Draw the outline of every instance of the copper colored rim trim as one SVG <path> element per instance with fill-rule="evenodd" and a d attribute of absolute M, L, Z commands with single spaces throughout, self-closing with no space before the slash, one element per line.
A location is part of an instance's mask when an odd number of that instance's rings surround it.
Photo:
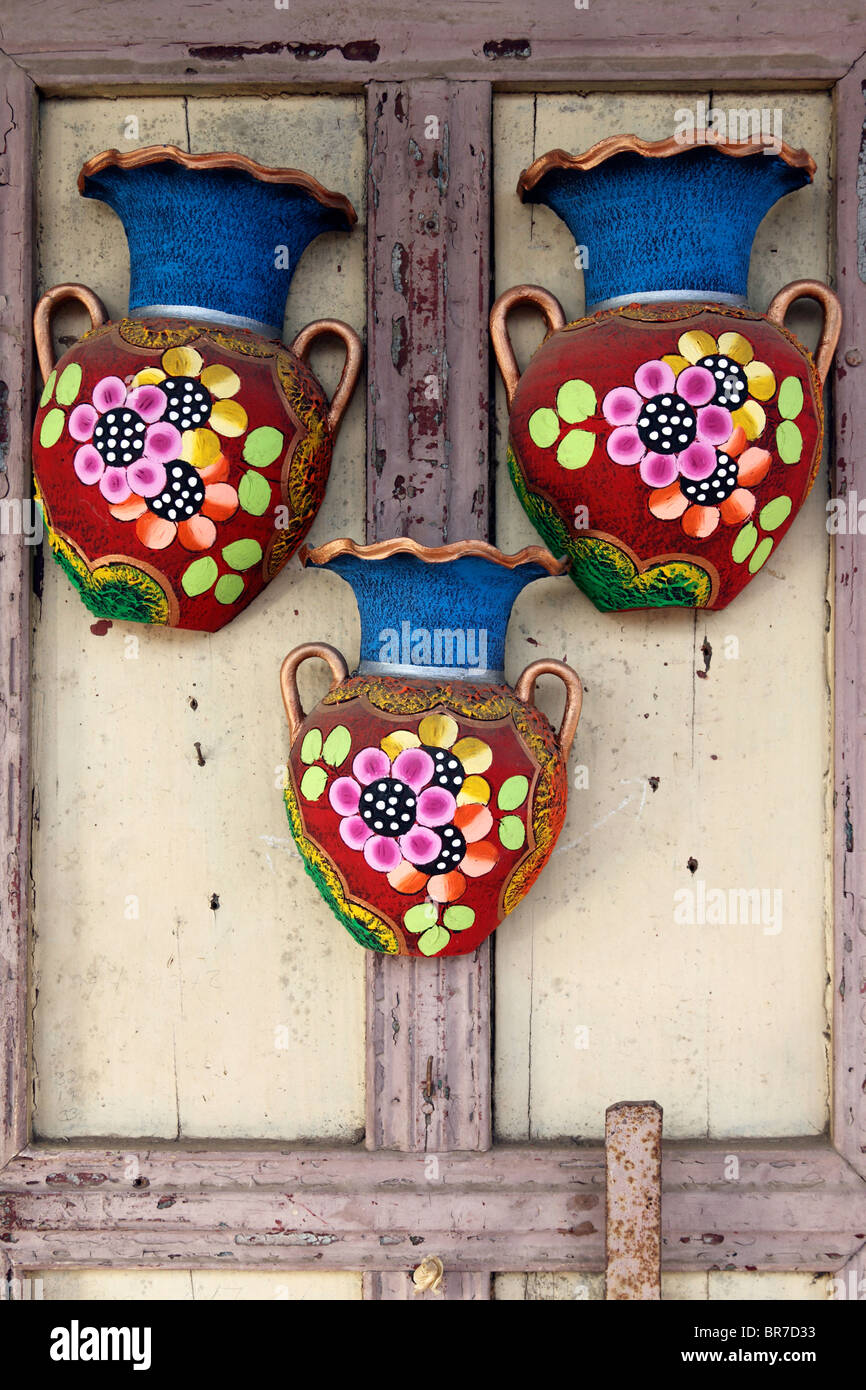
<path fill-rule="evenodd" d="M 529 546 L 513 555 L 505 555 L 489 543 L 478 540 L 460 541 L 434 547 L 424 546 L 410 538 L 399 537 L 362 546 L 349 538 L 335 539 L 313 549 L 303 546 L 299 552 L 300 564 L 324 565 L 337 555 L 349 554 L 365 560 L 385 559 L 396 553 L 407 553 L 428 563 L 440 563 L 469 556 L 484 558 L 507 569 L 514 569 L 524 564 L 534 563 L 540 565 L 552 576 L 564 575 L 570 566 L 567 559 L 558 560 L 545 547 Z"/>
<path fill-rule="evenodd" d="M 168 161 L 190 169 L 237 169 L 262 182 L 290 184 L 300 187 L 312 195 L 322 205 L 342 212 L 347 219 L 350 228 L 357 223 L 357 214 L 350 200 L 344 195 L 327 189 L 313 177 L 301 170 L 290 168 L 274 168 L 262 165 L 245 155 L 229 152 L 189 154 L 172 145 L 154 145 L 123 153 L 115 148 L 102 151 L 84 163 L 78 175 L 78 190 L 83 194 L 85 190 L 85 180 L 111 166 L 127 169 Z"/>
<path fill-rule="evenodd" d="M 677 155 L 694 148 L 711 148 L 733 157 L 743 157 L 766 150 L 766 144 L 759 140 L 731 141 L 717 141 L 699 138 L 707 133 L 696 131 L 689 139 L 678 139 L 673 136 L 658 141 L 647 141 L 635 135 L 613 135 L 603 139 L 581 154 L 573 155 L 560 148 L 552 150 L 540 156 L 522 172 L 518 180 L 517 191 L 522 200 L 549 171 L 556 169 L 591 169 L 620 153 L 637 153 L 645 157 L 662 158 Z M 773 151 L 791 167 L 805 170 L 811 181 L 816 171 L 816 163 L 805 149 L 794 149 L 783 142 L 778 151 Z"/>

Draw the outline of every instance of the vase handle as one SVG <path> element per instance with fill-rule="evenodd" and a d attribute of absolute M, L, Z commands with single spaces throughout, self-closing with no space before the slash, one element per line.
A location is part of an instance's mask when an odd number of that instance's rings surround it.
<path fill-rule="evenodd" d="M 346 357 L 340 380 L 329 406 L 327 422 L 335 438 L 345 411 L 353 393 L 359 374 L 363 356 L 362 343 L 357 333 L 344 321 L 333 319 L 323 319 L 312 322 L 300 331 L 291 345 L 291 350 L 305 362 L 312 343 L 320 336 L 332 335 L 340 338 L 346 347 Z"/>
<path fill-rule="evenodd" d="M 556 298 L 542 287 L 524 284 L 511 288 L 499 296 L 492 307 L 489 320 L 491 337 L 494 352 L 505 387 L 508 406 L 510 407 L 520 378 L 520 372 L 507 328 L 507 316 L 515 306 L 533 304 L 539 309 L 546 323 L 548 334 L 565 327 L 566 319 L 562 306 Z"/>
<path fill-rule="evenodd" d="M 782 328 L 789 306 L 800 297 L 813 299 L 821 305 L 823 312 L 823 322 L 821 336 L 815 356 L 815 366 L 823 388 L 840 338 L 842 322 L 842 312 L 840 303 L 834 292 L 822 282 L 807 280 L 797 280 L 782 288 L 773 299 L 768 308 L 766 318 Z"/>
<path fill-rule="evenodd" d="M 55 364 L 51 332 L 51 322 L 55 308 L 65 301 L 72 299 L 80 301 L 88 311 L 92 328 L 98 328 L 108 321 L 108 314 L 100 298 L 85 285 L 76 283 L 65 283 L 54 286 L 42 295 L 35 306 L 33 318 L 36 352 L 43 383 L 47 380 Z"/>
<path fill-rule="evenodd" d="M 554 659 L 540 659 L 527 666 L 521 674 L 514 688 L 516 697 L 527 704 L 534 705 L 534 691 L 538 677 L 545 674 L 557 675 L 563 682 L 566 688 L 566 702 L 557 738 L 564 760 L 568 757 L 580 717 L 583 693 L 581 681 L 577 673 L 565 663 Z"/>
<path fill-rule="evenodd" d="M 322 643 L 307 643 L 294 648 L 285 658 L 280 671 L 280 684 L 290 735 L 290 743 L 294 743 L 306 716 L 301 703 L 296 680 L 297 670 L 303 662 L 311 658 L 321 659 L 328 665 L 332 678 L 328 692 L 333 692 L 348 676 L 348 667 L 342 654 L 335 647 Z"/>

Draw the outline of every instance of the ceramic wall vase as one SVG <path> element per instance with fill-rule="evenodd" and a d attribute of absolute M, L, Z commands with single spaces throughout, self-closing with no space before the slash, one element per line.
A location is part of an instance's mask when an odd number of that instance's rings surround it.
<path fill-rule="evenodd" d="M 404 538 L 361 547 L 346 539 L 301 555 L 302 562 L 335 570 L 353 586 L 361 615 L 361 660 L 357 673 L 350 677 L 344 658 L 331 646 L 313 643 L 296 648 L 282 664 L 281 683 L 291 742 L 285 798 L 292 834 L 320 893 L 356 941 L 374 951 L 415 956 L 458 955 L 473 951 L 528 892 L 554 847 L 566 811 L 568 755 L 580 714 L 581 688 L 577 674 L 561 661 L 539 660 L 526 667 L 513 689 L 504 682 L 504 638 L 512 603 L 527 583 L 565 570 L 548 552 L 535 546 L 510 557 L 479 541 L 428 549 Z M 325 660 L 331 671 L 330 692 L 310 714 L 303 713 L 296 684 L 297 668 L 312 656 Z M 533 702 L 537 677 L 555 673 L 566 686 L 565 710 L 558 734 Z"/>
<path fill-rule="evenodd" d="M 248 605 L 297 549 L 323 500 L 336 433 L 358 376 L 362 347 L 352 328 L 326 318 L 306 326 L 289 349 L 279 340 L 289 282 L 303 250 L 321 231 L 351 228 L 357 218 L 350 202 L 296 169 L 268 169 L 243 156 L 229 153 L 189 155 L 169 146 L 99 154 L 84 165 L 78 180 L 82 195 L 109 203 L 124 224 L 129 246 L 131 280 L 128 317 L 111 323 L 97 294 L 80 284 L 58 285 L 41 298 L 34 313 L 37 351 L 44 382 L 33 441 L 34 471 L 53 553 L 93 614 L 214 632 Z M 79 299 L 89 312 L 93 328 L 54 364 L 50 333 L 53 308 L 65 299 Z M 331 403 L 304 360 L 315 338 L 335 334 L 344 342 L 347 360 Z"/>
<path fill-rule="evenodd" d="M 491 336 L 511 407 L 509 462 L 513 483 L 529 516 L 554 553 L 570 557 L 572 579 L 603 610 L 667 606 L 723 608 L 765 564 L 793 522 L 815 478 L 822 443 L 822 391 L 839 337 L 841 315 L 837 299 L 824 284 L 801 279 L 778 291 L 765 316 L 746 307 L 746 287 L 753 236 L 764 215 L 778 199 L 810 182 L 816 166 L 806 152 L 783 146 L 778 154 L 753 143 L 702 144 L 699 133 L 690 144 L 614 136 L 575 157 L 557 149 L 537 159 L 520 177 L 518 191 L 524 201 L 547 204 L 565 221 L 585 255 L 586 317 L 567 325 L 559 301 L 540 287 L 520 286 L 501 295 L 491 312 Z M 508 311 L 524 302 L 537 306 L 546 320 L 548 335 L 520 376 L 506 326 Z M 815 359 L 783 325 L 787 310 L 801 296 L 819 301 L 824 323 Z"/>

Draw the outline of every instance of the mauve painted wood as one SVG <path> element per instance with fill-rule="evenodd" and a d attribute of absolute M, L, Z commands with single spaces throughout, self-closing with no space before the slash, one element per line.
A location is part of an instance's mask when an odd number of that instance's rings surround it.
<path fill-rule="evenodd" d="M 5 803 L 0 829 L 4 889 L 0 895 L 0 1168 L 26 1144 L 28 1117 L 27 1012 L 27 932 L 29 897 L 29 704 L 30 670 L 29 641 L 30 556 L 21 525 L 15 525 L 15 513 L 11 510 L 0 541 L 2 557 L 2 603 L 0 607 L 0 650 L 3 654 L 3 677 L 0 681 L 0 754 Z M 33 408 L 33 380 L 31 315 L 34 294 L 33 233 L 36 91 L 29 77 L 6 58 L 0 58 L 5 134 L 0 160 L 0 285 L 3 295 L 3 312 L 0 316 L 0 441 L 0 497 L 26 507 L 31 496 L 29 431 Z"/>
<path fill-rule="evenodd" d="M 487 324 L 489 288 L 491 92 L 486 83 L 373 84 L 368 91 L 368 410 L 367 541 L 406 535 L 427 544 L 488 537 L 489 383 Z M 425 1153 L 433 1166 L 447 1149 L 487 1149 L 491 1143 L 490 944 L 486 941 L 473 956 L 437 961 L 370 956 L 367 962 L 367 1146 Z M 365 1298 L 400 1300 L 416 1296 L 405 1275 L 365 1282 Z M 481 1277 L 466 1286 L 452 1271 L 440 1294 L 447 1300 L 490 1298 L 490 1284 Z M 427 1247 L 417 1256 L 440 1253 Z"/>
<path fill-rule="evenodd" d="M 661 1298 L 661 1165 L 662 1109 L 654 1102 L 621 1102 L 609 1107 L 605 1116 L 606 1196 L 605 1208 L 606 1272 L 605 1295 L 607 1301 L 655 1301 Z"/>
<path fill-rule="evenodd" d="M 833 1123 L 835 1144 L 856 1169 L 866 1178 L 866 848 L 866 703 L 864 699 L 864 668 L 866 664 L 866 571 L 863 564 L 864 539 L 855 523 L 852 533 L 836 535 L 835 614 L 835 890 Z M 866 497 L 866 285 L 861 277 L 866 233 L 866 137 L 864 93 L 866 58 L 861 57 L 838 87 L 837 220 L 838 247 L 837 286 L 843 313 L 843 328 L 835 366 L 836 496 L 849 500 L 855 519 L 859 500 Z"/>

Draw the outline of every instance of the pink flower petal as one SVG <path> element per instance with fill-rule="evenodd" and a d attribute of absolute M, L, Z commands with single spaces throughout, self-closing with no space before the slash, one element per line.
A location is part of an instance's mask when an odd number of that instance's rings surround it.
<path fill-rule="evenodd" d="M 712 373 L 705 368 L 698 366 L 690 366 L 682 371 L 676 379 L 676 392 L 689 404 L 695 407 L 705 405 L 712 398 L 715 388 L 715 383 Z"/>
<path fill-rule="evenodd" d="M 353 761 L 352 770 L 355 778 L 363 786 L 377 779 L 390 776 L 391 765 L 388 757 L 381 749 L 371 746 L 360 750 Z"/>
<path fill-rule="evenodd" d="M 181 436 L 178 430 L 172 425 L 166 422 L 160 422 L 150 425 L 145 434 L 145 456 L 154 462 L 165 463 L 178 457 L 181 449 Z"/>
<path fill-rule="evenodd" d="M 721 445 L 729 438 L 733 429 L 733 422 L 730 412 L 725 408 L 715 405 L 711 405 L 697 411 L 697 431 L 699 440 L 712 445 Z"/>
<path fill-rule="evenodd" d="M 71 437 L 78 441 L 84 441 L 90 439 L 98 419 L 98 413 L 90 403 L 82 403 L 74 408 L 68 419 L 68 427 Z"/>
<path fill-rule="evenodd" d="M 115 467 L 107 467 L 101 477 L 99 483 L 99 489 L 102 494 L 110 503 L 117 504 L 123 502 L 131 495 L 131 489 L 127 480 L 125 468 Z"/>
<path fill-rule="evenodd" d="M 165 468 L 162 464 L 143 458 L 127 468 L 127 478 L 133 490 L 140 496 L 146 498 L 158 495 L 164 488 L 167 480 Z"/>
<path fill-rule="evenodd" d="M 652 488 L 663 487 L 673 482 L 678 475 L 676 456 L 647 452 L 640 464 L 640 475 L 643 481 Z"/>
<path fill-rule="evenodd" d="M 675 378 L 674 373 L 669 364 L 657 359 L 652 359 L 642 364 L 635 373 L 634 381 L 638 391 L 645 397 L 649 398 L 661 393 L 670 391 L 674 388 Z"/>
<path fill-rule="evenodd" d="M 442 839 L 433 830 L 423 826 L 417 825 L 399 840 L 399 846 L 406 859 L 416 866 L 421 866 L 431 863 L 440 853 L 442 846 Z"/>
<path fill-rule="evenodd" d="M 337 779 L 331 785 L 329 792 L 329 801 L 332 808 L 341 816 L 356 817 L 360 799 L 360 788 L 358 784 L 353 778 L 344 776 Z"/>
<path fill-rule="evenodd" d="M 607 441 L 606 447 L 609 456 L 614 462 L 626 466 L 634 466 L 644 454 L 645 448 L 636 429 L 631 426 L 623 426 L 613 430 Z"/>
<path fill-rule="evenodd" d="M 352 816 L 342 819 L 339 826 L 339 833 L 342 840 L 351 848 L 355 850 L 360 850 L 371 837 L 373 833 L 360 816 Z"/>
<path fill-rule="evenodd" d="M 421 748 L 407 748 L 399 753 L 393 764 L 391 775 L 410 786 L 416 792 L 420 791 L 432 778 L 435 766 L 432 757 Z"/>
<path fill-rule="evenodd" d="M 456 809 L 456 802 L 454 796 L 443 788 L 429 787 L 418 796 L 416 808 L 416 819 L 420 825 L 429 826 L 439 826 L 448 823 L 451 819 Z"/>
<path fill-rule="evenodd" d="M 104 461 L 93 445 L 84 444 L 76 452 L 73 462 L 74 471 L 81 482 L 87 485 L 92 485 L 98 481 L 104 470 Z"/>
<path fill-rule="evenodd" d="M 716 451 L 709 444 L 698 441 L 694 441 L 676 457 L 680 473 L 685 477 L 694 481 L 703 480 L 712 474 L 717 464 L 717 458 Z"/>
<path fill-rule="evenodd" d="M 615 426 L 632 425 L 636 423 L 643 402 L 641 396 L 630 387 L 617 387 L 608 392 L 602 401 L 602 413 L 607 421 Z"/>
<path fill-rule="evenodd" d="M 108 376 L 99 381 L 93 391 L 92 396 L 93 404 L 100 415 L 114 408 L 121 406 L 126 401 L 127 389 L 123 380 L 115 376 Z"/>
<path fill-rule="evenodd" d="M 365 843 L 363 851 L 364 857 L 369 866 L 378 872 L 387 873 L 396 868 L 403 858 L 396 840 L 382 836 L 374 835 Z"/>
<path fill-rule="evenodd" d="M 161 417 L 165 409 L 167 402 L 165 394 L 155 385 L 148 384 L 135 388 L 130 392 L 126 403 L 129 408 L 137 412 L 144 421 L 149 424 L 154 422 Z"/>

